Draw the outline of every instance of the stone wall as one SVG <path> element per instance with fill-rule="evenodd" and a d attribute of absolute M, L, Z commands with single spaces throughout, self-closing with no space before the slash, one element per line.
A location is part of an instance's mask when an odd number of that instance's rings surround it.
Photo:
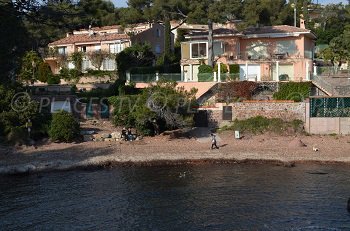
<path fill-rule="evenodd" d="M 299 103 L 273 102 L 248 102 L 246 103 L 235 103 L 228 105 L 232 107 L 233 114 L 232 116 L 232 120 L 238 119 L 239 120 L 247 119 L 253 117 L 259 116 L 263 116 L 269 118 L 280 118 L 284 120 L 289 121 L 296 119 L 301 120 L 305 122 L 305 117 L 306 107 L 304 102 Z"/>

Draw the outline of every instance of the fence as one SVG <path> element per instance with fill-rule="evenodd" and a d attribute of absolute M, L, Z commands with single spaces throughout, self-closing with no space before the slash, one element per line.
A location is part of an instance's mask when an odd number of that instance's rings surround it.
<path fill-rule="evenodd" d="M 214 81 L 214 73 L 199 73 L 198 76 L 198 82 L 210 82 Z"/>
<path fill-rule="evenodd" d="M 221 73 L 221 81 L 236 81 L 240 80 L 240 74 L 238 73 Z"/>
<path fill-rule="evenodd" d="M 350 78 L 350 70 L 345 69 L 341 69 L 337 66 L 317 66 L 316 69 L 316 75 L 331 76 L 338 75 L 349 76 Z"/>
<path fill-rule="evenodd" d="M 181 73 L 159 73 L 159 79 L 162 79 L 176 81 L 182 81 L 181 77 Z"/>
<path fill-rule="evenodd" d="M 145 82 L 143 83 L 151 82 L 155 82 L 161 79 L 175 81 L 181 81 L 181 73 L 153 73 L 149 74 L 130 74 L 130 81 L 133 82 Z"/>
<path fill-rule="evenodd" d="M 153 74 L 130 74 L 130 81 L 133 82 L 147 82 L 145 83 L 151 82 L 155 82 L 156 80 L 156 75 L 155 73 Z"/>
<path fill-rule="evenodd" d="M 350 97 L 333 97 L 331 98 L 310 98 L 310 117 L 350 117 Z"/>

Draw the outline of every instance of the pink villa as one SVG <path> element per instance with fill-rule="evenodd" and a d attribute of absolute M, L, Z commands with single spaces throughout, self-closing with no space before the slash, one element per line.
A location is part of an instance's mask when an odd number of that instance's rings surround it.
<path fill-rule="evenodd" d="M 58 55 L 52 55 L 51 53 L 45 60 L 50 66 L 52 71 L 57 74 L 61 68 L 58 60 L 58 56 L 59 55 L 69 57 L 72 53 L 80 51 L 86 53 L 96 51 L 105 51 L 111 54 L 116 54 L 130 46 L 137 43 L 147 43 L 152 47 L 152 51 L 157 57 L 164 52 L 164 25 L 157 23 L 145 23 L 141 24 L 131 25 L 125 28 L 121 26 L 117 25 L 101 27 L 96 27 L 74 31 L 71 33 L 67 33 L 66 37 L 53 42 L 49 44 L 49 48 L 56 50 Z M 117 69 L 115 58 L 111 57 L 104 60 L 100 70 L 112 71 Z M 83 60 L 82 67 L 83 71 L 90 69 L 95 69 L 86 55 Z M 74 63 L 68 60 L 68 68 L 70 69 L 74 68 Z"/>
<path fill-rule="evenodd" d="M 271 26 L 250 28 L 242 31 L 237 31 L 234 26 L 227 24 L 226 28 L 214 28 L 213 50 L 215 63 L 222 63 L 227 65 L 234 64 L 239 64 L 239 80 L 262 81 L 310 81 L 311 74 L 313 73 L 313 65 L 314 49 L 316 36 L 309 30 L 305 29 L 303 21 L 301 21 L 301 27 L 296 27 L 285 25 Z M 181 47 L 182 51 L 181 66 L 181 79 L 186 82 L 198 82 L 198 68 L 201 62 L 208 63 L 208 31 L 205 32 L 195 32 L 191 33 L 186 36 L 187 41 L 183 42 Z M 214 81 L 220 81 L 220 75 L 218 72 L 218 76 L 214 77 Z"/>

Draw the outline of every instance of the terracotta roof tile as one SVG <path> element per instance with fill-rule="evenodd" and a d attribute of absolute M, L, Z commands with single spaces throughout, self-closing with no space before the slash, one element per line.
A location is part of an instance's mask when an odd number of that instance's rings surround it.
<path fill-rule="evenodd" d="M 224 28 L 217 28 L 219 29 L 214 29 L 213 32 L 214 35 L 224 35 L 239 34 L 239 32 L 237 30 Z M 204 35 L 206 36 L 208 35 L 208 31 L 193 31 L 188 35 L 193 36 L 200 36 Z"/>
<path fill-rule="evenodd" d="M 94 27 L 90 28 L 94 31 L 100 31 L 105 30 L 118 29 L 122 27 L 119 25 L 112 25 L 110 26 L 96 27 Z"/>
<path fill-rule="evenodd" d="M 277 33 L 281 33 L 306 32 L 310 32 L 309 30 L 297 27 L 286 25 L 280 25 L 276 26 L 267 26 L 255 28 L 249 28 L 243 31 L 244 34 L 262 34 Z"/>
<path fill-rule="evenodd" d="M 121 39 L 127 39 L 131 38 L 129 36 L 125 34 L 111 33 L 109 34 L 107 33 L 102 35 L 98 34 L 95 34 L 90 36 L 89 34 L 85 34 L 69 35 L 69 36 L 53 42 L 48 45 L 59 45 L 68 44 L 81 43 L 92 42 L 109 41 Z"/>

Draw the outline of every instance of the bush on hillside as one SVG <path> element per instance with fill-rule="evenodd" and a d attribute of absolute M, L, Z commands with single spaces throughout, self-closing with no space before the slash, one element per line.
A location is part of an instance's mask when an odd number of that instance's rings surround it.
<path fill-rule="evenodd" d="M 243 120 L 235 120 L 231 126 L 225 127 L 221 130 L 237 130 L 242 132 L 249 133 L 257 134 L 267 132 L 271 132 L 279 134 L 288 133 L 286 134 L 295 133 L 299 133 L 303 131 L 303 122 L 300 120 L 285 121 L 279 118 L 268 118 L 261 116 L 257 116 Z"/>
<path fill-rule="evenodd" d="M 51 77 L 52 73 L 50 67 L 50 66 L 46 63 L 43 62 L 39 64 L 38 71 L 38 80 L 42 82 L 47 82 L 50 75 Z"/>
<path fill-rule="evenodd" d="M 70 142 L 77 138 L 79 135 L 80 131 L 80 127 L 78 122 L 73 116 L 73 115 L 65 111 L 61 111 L 54 114 L 53 114 L 50 128 L 49 133 L 50 138 L 54 141 Z"/>
<path fill-rule="evenodd" d="M 300 102 L 309 97 L 310 93 L 311 83 L 309 82 L 288 82 L 286 83 L 282 83 L 281 82 L 279 91 L 273 94 L 273 98 L 277 100 L 293 100 L 296 102 Z"/>

